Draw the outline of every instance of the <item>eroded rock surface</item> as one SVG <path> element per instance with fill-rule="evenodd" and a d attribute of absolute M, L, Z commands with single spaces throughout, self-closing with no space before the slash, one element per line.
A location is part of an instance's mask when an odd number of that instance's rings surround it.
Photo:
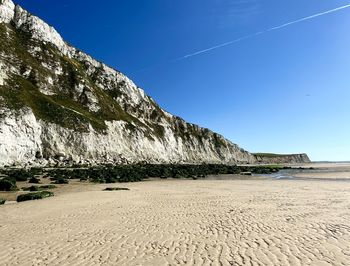
<path fill-rule="evenodd" d="M 209 130 L 186 122 L 180 118 L 166 112 L 129 79 L 121 73 L 109 67 L 66 43 L 55 29 L 9 0 L 0 0 L 0 166 L 16 164 L 20 165 L 31 164 L 91 164 L 128 162 L 173 163 L 255 163 L 255 157 L 223 137 Z"/>

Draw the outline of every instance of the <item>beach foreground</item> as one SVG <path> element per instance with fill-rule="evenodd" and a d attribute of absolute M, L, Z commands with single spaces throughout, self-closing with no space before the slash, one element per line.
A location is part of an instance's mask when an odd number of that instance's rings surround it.
<path fill-rule="evenodd" d="M 1 265 L 196 265 L 350 265 L 350 181 L 314 180 L 300 180 L 244 179 L 242 180 L 152 180 L 138 183 L 118 184 L 112 186 L 128 187 L 131 191 L 101 191 L 106 185 L 87 185 L 80 191 L 75 189 L 44 200 L 5 205 L 0 208 L 0 257 Z"/>

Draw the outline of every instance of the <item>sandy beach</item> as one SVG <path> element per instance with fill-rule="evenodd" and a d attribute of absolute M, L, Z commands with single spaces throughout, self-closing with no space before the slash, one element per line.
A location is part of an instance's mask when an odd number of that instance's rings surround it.
<path fill-rule="evenodd" d="M 156 179 L 137 183 L 115 184 L 110 186 L 130 188 L 130 191 L 101 191 L 106 185 L 85 184 L 81 186 L 77 183 L 57 192 L 55 197 L 42 200 L 0 206 L 0 265 L 256 265 L 350 265 L 350 182 L 342 180 L 287 180 L 257 179 L 251 180 L 247 179 L 236 180 L 162 180 Z"/>

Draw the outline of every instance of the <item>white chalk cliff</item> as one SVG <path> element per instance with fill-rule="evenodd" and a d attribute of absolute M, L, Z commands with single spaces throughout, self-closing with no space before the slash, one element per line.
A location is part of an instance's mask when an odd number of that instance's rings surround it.
<path fill-rule="evenodd" d="M 55 29 L 9 0 L 0 0 L 0 166 L 9 165 L 95 164 L 110 163 L 134 163 L 138 162 L 161 163 L 255 163 L 255 157 L 218 134 L 211 131 L 189 123 L 161 109 L 150 97 L 123 74 L 95 60 L 91 57 L 66 43 Z"/>

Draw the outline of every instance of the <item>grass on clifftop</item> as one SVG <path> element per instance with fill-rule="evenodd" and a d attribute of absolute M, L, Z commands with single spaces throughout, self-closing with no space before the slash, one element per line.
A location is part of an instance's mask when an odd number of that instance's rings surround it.
<path fill-rule="evenodd" d="M 281 154 L 265 153 L 253 153 L 253 155 L 257 156 L 270 158 L 281 157 L 292 156 L 292 154 Z"/>

